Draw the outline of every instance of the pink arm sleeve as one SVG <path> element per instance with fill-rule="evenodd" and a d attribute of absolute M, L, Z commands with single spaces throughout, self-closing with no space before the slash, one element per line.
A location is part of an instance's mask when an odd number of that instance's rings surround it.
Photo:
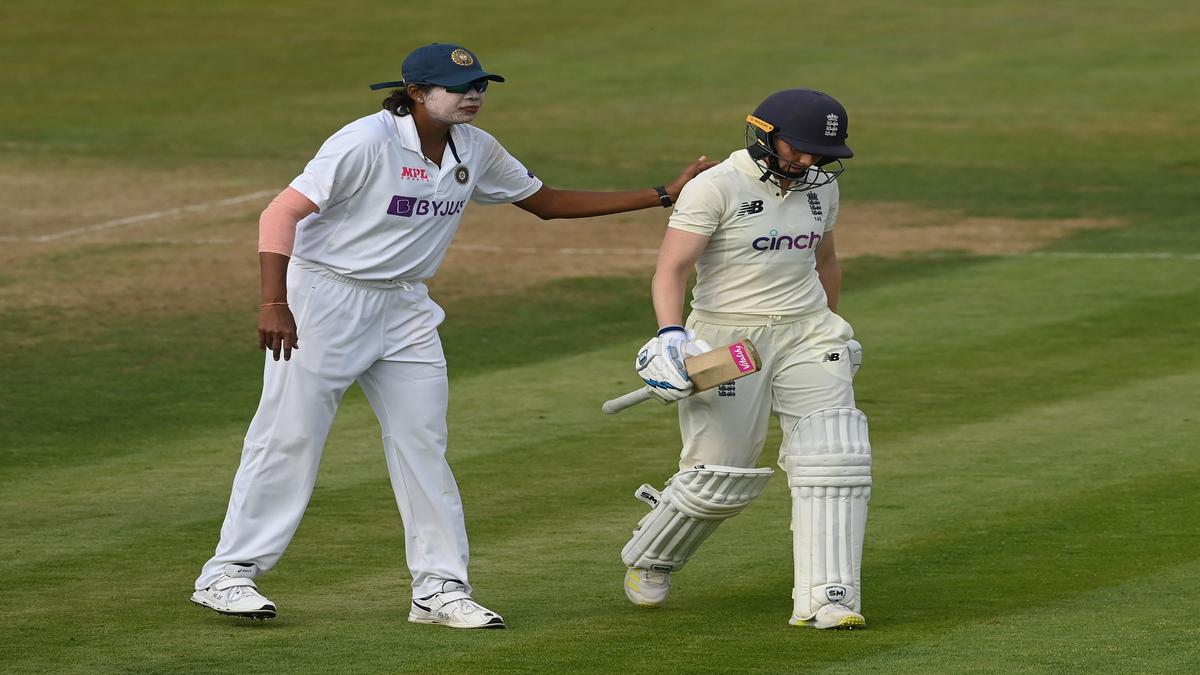
<path fill-rule="evenodd" d="M 259 240 L 258 251 L 276 253 L 290 257 L 293 249 L 297 224 L 302 219 L 318 211 L 318 206 L 294 188 L 288 187 L 273 199 L 260 216 L 259 225 Z"/>

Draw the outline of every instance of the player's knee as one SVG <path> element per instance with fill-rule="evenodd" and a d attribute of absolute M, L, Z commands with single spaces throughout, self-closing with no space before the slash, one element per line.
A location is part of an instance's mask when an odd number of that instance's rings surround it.
<path fill-rule="evenodd" d="M 784 440 L 782 451 L 781 464 L 785 458 L 792 458 L 792 462 L 809 463 L 808 457 L 826 455 L 855 455 L 865 457 L 868 464 L 871 453 L 866 415 L 852 405 L 844 406 L 834 406 L 815 411 L 799 420 Z"/>

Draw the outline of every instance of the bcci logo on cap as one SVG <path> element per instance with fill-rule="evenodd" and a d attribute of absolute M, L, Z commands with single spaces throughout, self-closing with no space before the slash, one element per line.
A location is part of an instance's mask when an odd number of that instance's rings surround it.
<path fill-rule="evenodd" d="M 471 54 L 464 49 L 458 48 L 452 51 L 450 55 L 451 60 L 456 64 L 460 66 L 468 66 L 473 65 L 475 61 Z"/>

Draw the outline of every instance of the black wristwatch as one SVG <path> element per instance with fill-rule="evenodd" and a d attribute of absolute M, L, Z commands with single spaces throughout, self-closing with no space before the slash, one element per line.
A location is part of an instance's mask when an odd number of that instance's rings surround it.
<path fill-rule="evenodd" d="M 662 207 L 667 208 L 671 207 L 673 205 L 673 201 L 666 189 L 665 186 L 659 185 L 654 188 L 658 194 L 660 203 Z"/>

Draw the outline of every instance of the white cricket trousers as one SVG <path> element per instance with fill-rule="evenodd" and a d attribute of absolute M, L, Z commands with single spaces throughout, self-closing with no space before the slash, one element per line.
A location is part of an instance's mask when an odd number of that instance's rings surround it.
<path fill-rule="evenodd" d="M 457 579 L 467 586 L 468 543 L 459 491 L 446 459 L 448 391 L 446 364 L 437 330 L 445 315 L 422 283 L 361 281 L 347 278 L 316 264 L 294 258 L 288 268 L 289 303 L 297 320 L 299 347 L 288 361 L 276 360 L 267 352 L 262 398 L 246 436 L 218 546 L 195 583 L 197 590 L 213 584 L 228 563 L 253 563 L 261 573 L 273 568 L 293 537 L 311 497 L 324 445 L 342 395 L 357 379 L 381 424 L 386 462 L 405 531 L 406 553 L 415 598 L 439 592 L 444 581 Z"/>
<path fill-rule="evenodd" d="M 809 314 L 796 316 L 778 316 L 713 313 L 693 310 L 686 325 L 715 348 L 747 337 L 753 342 L 762 360 L 761 371 L 679 401 L 679 419 L 683 445 L 679 467 L 688 470 L 698 464 L 713 464 L 750 468 L 756 466 L 767 434 L 770 412 L 775 411 L 784 432 L 784 445 L 800 418 L 820 409 L 834 407 L 855 407 L 848 342 L 853 336 L 853 329 L 843 318 L 825 308 Z"/>

